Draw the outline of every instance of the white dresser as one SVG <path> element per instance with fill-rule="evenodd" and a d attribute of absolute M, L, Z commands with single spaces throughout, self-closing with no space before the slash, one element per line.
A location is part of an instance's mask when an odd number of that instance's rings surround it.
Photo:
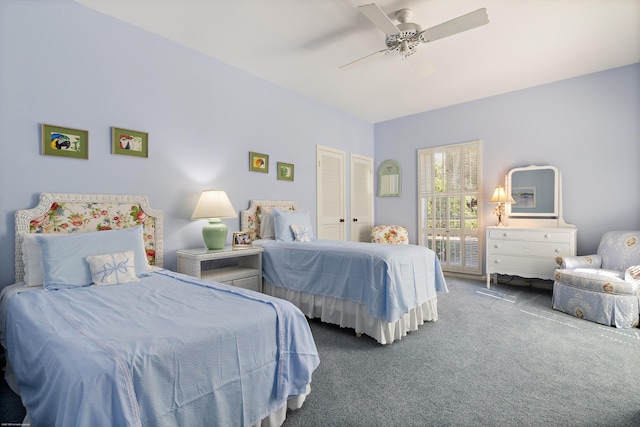
<path fill-rule="evenodd" d="M 577 229 L 573 227 L 535 228 L 494 226 L 486 228 L 486 274 L 487 286 L 489 290 L 491 276 L 494 275 L 494 284 L 497 279 L 497 274 L 512 275 L 529 278 L 553 279 L 554 272 L 557 267 L 556 257 L 576 256 L 577 236 Z"/>

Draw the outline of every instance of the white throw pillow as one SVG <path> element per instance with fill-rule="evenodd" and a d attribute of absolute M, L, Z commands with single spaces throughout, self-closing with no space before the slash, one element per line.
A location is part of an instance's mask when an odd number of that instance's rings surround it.
<path fill-rule="evenodd" d="M 310 227 L 305 225 L 293 224 L 290 226 L 294 236 L 294 242 L 311 242 L 313 239 L 313 235 Z"/>
<path fill-rule="evenodd" d="M 133 251 L 128 251 L 124 252 L 115 253 L 91 256 L 85 257 L 89 265 L 92 279 L 94 284 L 99 285 L 111 285 L 134 282 L 140 281 L 136 275 L 134 260 L 135 256 Z"/>

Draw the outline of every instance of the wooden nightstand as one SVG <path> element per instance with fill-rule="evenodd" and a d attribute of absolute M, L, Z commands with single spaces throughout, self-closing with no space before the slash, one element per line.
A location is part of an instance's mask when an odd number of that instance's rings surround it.
<path fill-rule="evenodd" d="M 256 247 L 233 250 L 230 246 L 219 250 L 209 250 L 204 248 L 181 250 L 176 251 L 178 272 L 204 279 L 220 282 L 231 285 L 260 292 L 262 291 L 262 248 Z"/>

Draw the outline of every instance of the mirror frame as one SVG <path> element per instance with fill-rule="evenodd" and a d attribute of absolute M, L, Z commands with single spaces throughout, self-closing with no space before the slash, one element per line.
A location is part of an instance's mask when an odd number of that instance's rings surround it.
<path fill-rule="evenodd" d="M 401 197 L 402 176 L 402 172 L 400 164 L 394 160 L 384 160 L 379 166 L 377 171 L 378 197 Z M 397 175 L 397 186 L 396 191 L 383 192 L 383 178 L 392 175 Z"/>
<path fill-rule="evenodd" d="M 543 170 L 550 170 L 554 172 L 553 187 L 551 190 L 553 191 L 553 211 L 535 212 L 523 212 L 513 211 L 511 204 L 507 204 L 507 216 L 516 218 L 535 217 L 556 218 L 560 217 L 560 184 L 559 172 L 556 167 L 547 165 L 545 166 L 533 166 L 514 168 L 510 170 L 507 176 L 507 185 L 508 193 L 517 201 L 522 195 L 517 195 L 514 197 L 512 185 L 514 172 L 516 174 L 524 172 L 533 172 Z M 535 198 L 536 194 L 535 189 L 531 196 Z"/>

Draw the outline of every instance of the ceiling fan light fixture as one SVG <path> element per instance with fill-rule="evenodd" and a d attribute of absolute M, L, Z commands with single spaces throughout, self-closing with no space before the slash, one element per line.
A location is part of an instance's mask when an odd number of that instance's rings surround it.
<path fill-rule="evenodd" d="M 405 40 L 404 40 L 400 43 L 399 47 L 399 51 L 400 55 L 403 60 L 405 59 L 409 56 L 415 52 L 410 48 L 410 47 L 407 41 Z"/>

